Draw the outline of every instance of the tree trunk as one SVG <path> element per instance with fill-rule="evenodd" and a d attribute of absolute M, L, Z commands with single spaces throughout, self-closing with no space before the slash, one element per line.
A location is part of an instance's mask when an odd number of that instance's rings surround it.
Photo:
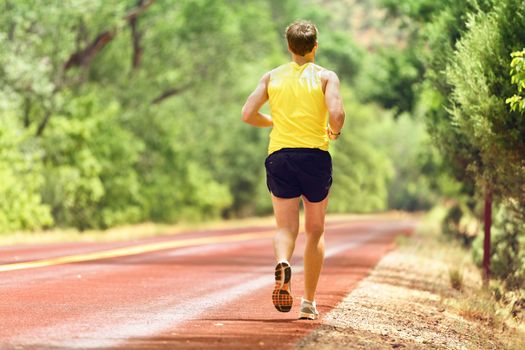
<path fill-rule="evenodd" d="M 486 185 L 485 192 L 484 215 L 484 243 L 483 266 L 483 283 L 486 288 L 489 284 L 490 274 L 490 262 L 491 240 L 492 211 L 492 190 L 490 185 Z"/>

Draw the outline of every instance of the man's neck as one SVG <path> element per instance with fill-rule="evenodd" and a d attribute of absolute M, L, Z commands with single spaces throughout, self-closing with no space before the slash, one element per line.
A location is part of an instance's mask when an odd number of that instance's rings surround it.
<path fill-rule="evenodd" d="M 315 59 L 315 56 L 311 54 L 306 54 L 308 55 L 303 56 L 292 54 L 292 60 L 299 65 L 303 65 L 307 63 L 314 63 Z"/>

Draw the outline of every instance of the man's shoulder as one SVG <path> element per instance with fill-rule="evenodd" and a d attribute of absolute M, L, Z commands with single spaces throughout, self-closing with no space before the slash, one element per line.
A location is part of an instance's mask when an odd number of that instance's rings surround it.
<path fill-rule="evenodd" d="M 311 66 L 322 79 L 332 79 L 335 77 L 337 77 L 337 74 L 333 71 L 322 66 L 314 63 L 312 63 Z"/>
<path fill-rule="evenodd" d="M 288 75 L 291 74 L 290 67 L 290 63 L 286 63 L 274 68 L 266 73 L 266 74 L 268 81 L 276 80 L 282 79 Z"/>
<path fill-rule="evenodd" d="M 321 74 L 327 76 L 332 76 L 337 74 L 333 71 L 329 69 L 319 65 L 315 64 L 312 65 L 314 65 L 316 70 Z"/>
<path fill-rule="evenodd" d="M 283 71 L 289 68 L 290 66 L 290 62 L 283 64 L 276 67 L 269 71 L 268 74 L 272 75 L 271 74 Z"/>
<path fill-rule="evenodd" d="M 333 71 L 318 65 L 316 65 L 318 70 L 318 74 L 323 81 L 327 81 L 334 80 L 338 79 L 338 78 L 337 74 Z"/>

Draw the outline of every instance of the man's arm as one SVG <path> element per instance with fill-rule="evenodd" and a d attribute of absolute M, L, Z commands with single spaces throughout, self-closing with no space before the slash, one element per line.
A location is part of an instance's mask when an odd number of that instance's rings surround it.
<path fill-rule="evenodd" d="M 326 103 L 329 115 L 329 120 L 328 135 L 330 139 L 334 140 L 338 138 L 344 123 L 345 119 L 345 113 L 341 96 L 340 91 L 340 83 L 338 78 L 336 74 L 331 71 L 326 71 L 325 103 Z"/>
<path fill-rule="evenodd" d="M 270 77 L 270 73 L 266 73 L 261 79 L 258 85 L 255 90 L 251 93 L 247 100 L 242 109 L 242 120 L 247 123 L 254 126 L 259 127 L 273 127 L 271 116 L 259 112 L 259 110 L 264 104 L 268 100 L 268 96 L 267 89 Z"/>

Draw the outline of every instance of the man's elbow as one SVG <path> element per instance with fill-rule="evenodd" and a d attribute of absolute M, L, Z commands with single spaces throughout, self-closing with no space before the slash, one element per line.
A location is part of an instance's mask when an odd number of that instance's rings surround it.
<path fill-rule="evenodd" d="M 342 123 L 344 123 L 346 115 L 344 110 L 341 110 L 339 118 L 340 119 Z"/>
<path fill-rule="evenodd" d="M 242 116 L 241 119 L 243 122 L 248 123 L 250 119 L 251 115 L 250 111 L 245 107 L 247 106 L 243 106 L 242 110 L 241 111 Z"/>

